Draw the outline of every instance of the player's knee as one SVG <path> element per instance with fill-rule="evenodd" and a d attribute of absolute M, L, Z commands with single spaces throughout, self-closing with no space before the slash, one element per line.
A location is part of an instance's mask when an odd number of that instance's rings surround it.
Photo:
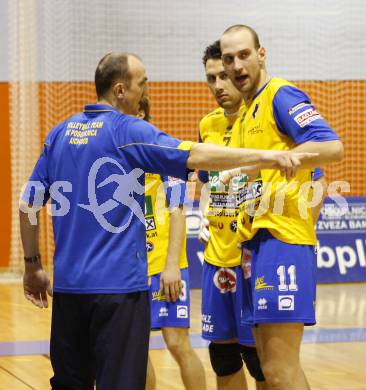
<path fill-rule="evenodd" d="M 185 337 L 181 336 L 179 337 L 175 335 L 170 335 L 169 337 L 165 337 L 165 341 L 168 349 L 171 354 L 176 357 L 179 357 L 186 354 L 189 354 L 191 349 L 191 345 L 189 340 L 189 336 Z"/>
<path fill-rule="evenodd" d="M 291 384 L 295 381 L 295 371 L 290 367 L 281 365 L 279 362 L 265 362 L 262 366 L 264 377 L 265 375 L 266 382 L 271 389 L 278 389 L 291 388 Z"/>
<path fill-rule="evenodd" d="M 245 363 L 248 370 L 250 374 L 257 382 L 261 382 L 265 381 L 265 379 L 261 366 L 258 354 L 257 353 L 257 349 L 254 347 L 245 346 L 241 345 L 240 347 L 241 351 L 241 356 Z"/>
<path fill-rule="evenodd" d="M 213 369 L 217 376 L 225 376 L 234 374 L 242 368 L 243 364 L 240 352 L 240 347 L 238 343 L 223 344 L 215 343 L 211 342 L 209 346 L 209 352 L 211 364 Z"/>

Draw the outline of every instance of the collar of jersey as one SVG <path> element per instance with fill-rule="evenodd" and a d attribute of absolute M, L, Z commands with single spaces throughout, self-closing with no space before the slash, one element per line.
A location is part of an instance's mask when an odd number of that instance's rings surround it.
<path fill-rule="evenodd" d="M 271 78 L 268 82 L 267 80 L 267 84 L 266 82 L 254 96 L 251 100 L 253 101 L 255 98 L 259 96 L 259 95 L 266 87 L 271 80 Z"/>
<path fill-rule="evenodd" d="M 114 111 L 119 112 L 116 108 L 110 105 L 100 104 L 88 104 L 84 106 L 84 112 L 110 112 Z"/>

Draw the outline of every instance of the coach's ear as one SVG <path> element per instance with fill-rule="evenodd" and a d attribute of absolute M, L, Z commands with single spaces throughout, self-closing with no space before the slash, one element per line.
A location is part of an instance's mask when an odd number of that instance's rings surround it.
<path fill-rule="evenodd" d="M 125 93 L 125 87 L 124 83 L 120 82 L 118 83 L 116 83 L 113 87 L 113 92 L 115 97 L 119 100 L 120 100 L 124 99 Z"/>
<path fill-rule="evenodd" d="M 264 47 L 260 47 L 258 50 L 258 57 L 259 63 L 262 67 L 264 65 L 266 57 L 266 49 Z"/>

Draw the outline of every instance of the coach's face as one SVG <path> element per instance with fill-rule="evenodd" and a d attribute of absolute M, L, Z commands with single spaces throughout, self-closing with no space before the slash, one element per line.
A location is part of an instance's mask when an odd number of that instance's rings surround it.
<path fill-rule="evenodd" d="M 225 70 L 235 86 L 241 93 L 245 100 L 247 100 L 253 97 L 257 91 L 260 83 L 261 71 L 264 67 L 265 57 L 265 49 L 263 48 L 255 49 L 253 37 L 250 31 L 244 29 L 226 33 L 222 36 L 220 41 L 222 54 L 222 60 Z"/>
<path fill-rule="evenodd" d="M 239 107 L 242 101 L 242 97 L 240 92 L 233 84 L 224 69 L 221 59 L 209 59 L 206 63 L 205 70 L 206 74 L 206 78 L 209 88 L 214 96 L 218 104 L 226 110 L 234 109 L 236 111 Z"/>
<path fill-rule="evenodd" d="M 125 87 L 124 98 L 124 113 L 131 115 L 136 115 L 139 111 L 139 104 L 142 98 L 147 91 L 147 77 L 145 68 L 142 62 L 137 58 L 133 56 L 129 56 L 128 60 L 129 70 L 131 77 L 129 85 Z"/>

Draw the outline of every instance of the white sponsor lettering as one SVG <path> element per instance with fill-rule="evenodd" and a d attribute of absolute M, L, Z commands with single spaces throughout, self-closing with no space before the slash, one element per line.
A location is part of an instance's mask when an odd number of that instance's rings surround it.
<path fill-rule="evenodd" d="M 294 117 L 295 122 L 301 127 L 304 127 L 314 121 L 322 118 L 315 108 L 312 107 L 300 113 Z"/>
<path fill-rule="evenodd" d="M 350 246 L 336 246 L 334 249 L 328 246 L 322 246 L 318 249 L 317 258 L 317 264 L 318 268 L 331 268 L 338 264 L 339 271 L 341 275 L 346 275 L 349 269 L 354 268 L 358 265 L 361 267 L 366 268 L 365 242 L 361 239 L 355 239 L 355 248 Z"/>

